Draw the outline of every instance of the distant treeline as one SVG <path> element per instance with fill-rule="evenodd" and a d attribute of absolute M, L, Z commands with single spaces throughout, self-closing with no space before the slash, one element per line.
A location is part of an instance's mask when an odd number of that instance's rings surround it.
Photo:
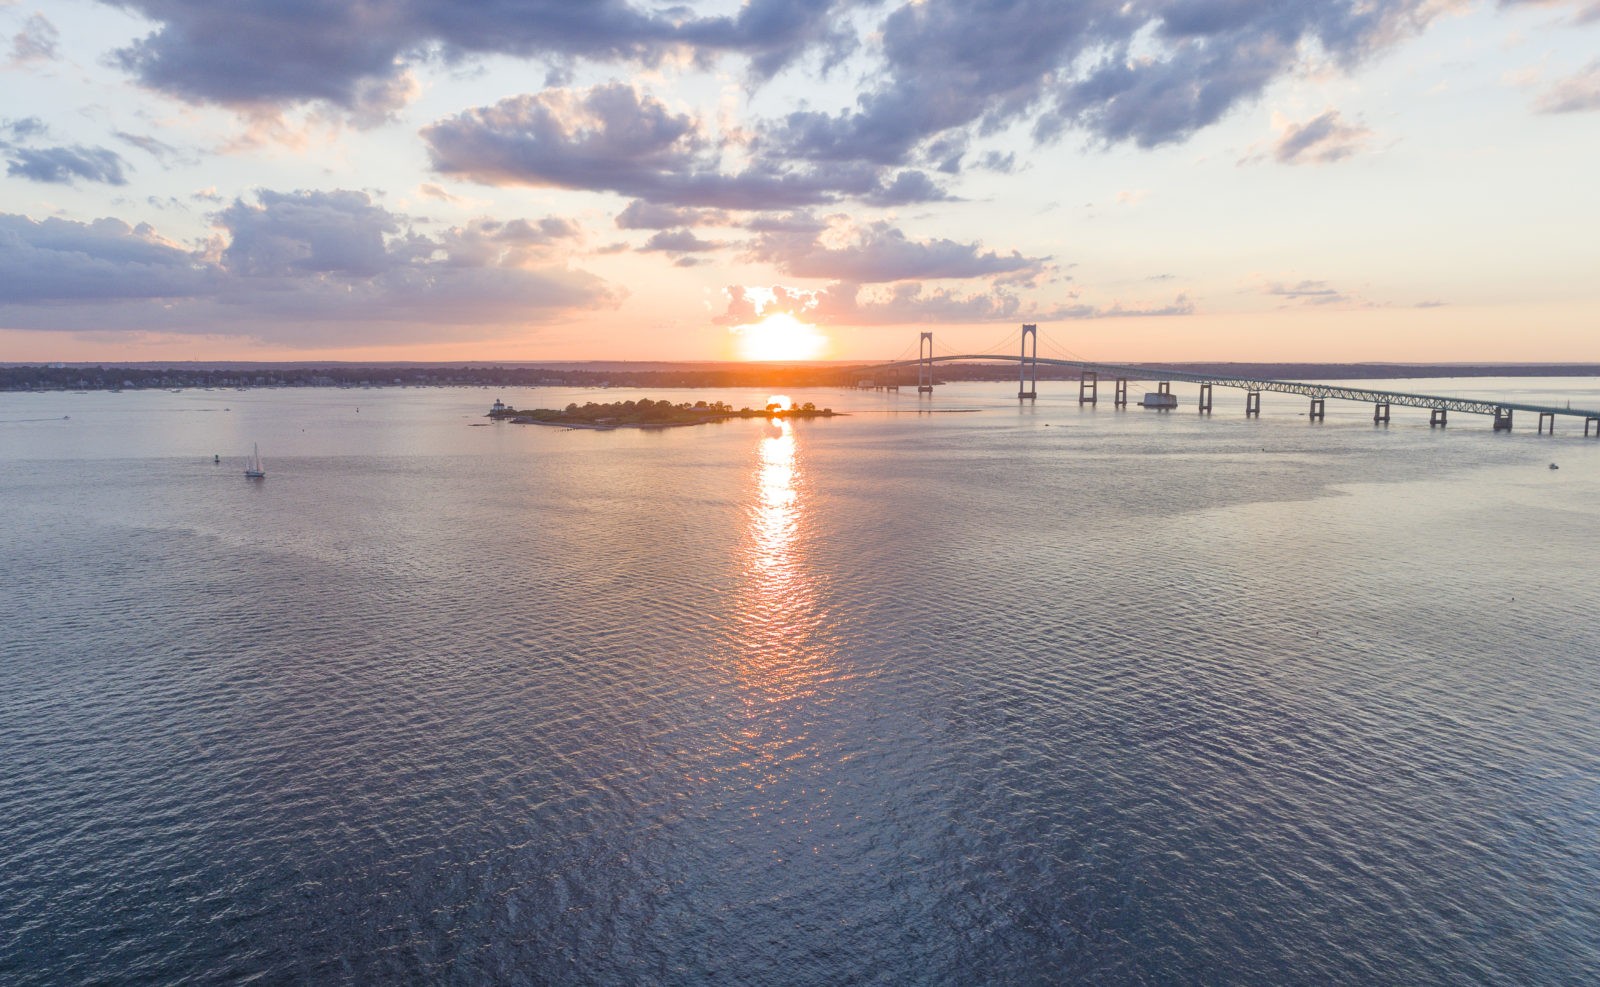
<path fill-rule="evenodd" d="M 687 365 L 681 369 L 640 369 L 487 365 L 481 367 L 412 365 L 385 365 L 184 367 L 0 365 L 0 390 L 104 390 L 164 388 L 470 386 L 512 387 L 549 386 L 582 388 L 615 387 L 658 388 L 820 387 L 849 386 L 859 383 L 915 385 L 916 367 L 886 371 L 871 365 L 773 365 L 757 364 Z M 1160 366 L 1187 372 L 1291 380 L 1331 380 L 1442 377 L 1509 377 L 1600 376 L 1598 364 L 1496 364 L 1452 365 L 1260 363 L 1174 363 Z M 938 364 L 935 370 L 936 381 L 1015 380 L 1019 369 L 1013 364 Z M 1074 367 L 1039 366 L 1041 380 L 1076 380 L 1080 372 Z M 1157 379 L 1160 372 L 1152 370 L 1148 379 Z"/>

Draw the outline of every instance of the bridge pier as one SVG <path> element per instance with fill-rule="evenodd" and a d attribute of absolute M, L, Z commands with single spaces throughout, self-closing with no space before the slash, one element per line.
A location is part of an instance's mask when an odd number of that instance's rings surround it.
<path fill-rule="evenodd" d="M 1021 349 L 1019 361 L 1019 386 L 1018 399 L 1037 399 L 1037 324 L 1023 324 L 1021 331 Z M 1030 359 L 1028 343 L 1032 340 L 1032 354 Z M 1031 380 L 1026 380 L 1031 370 Z"/>
<path fill-rule="evenodd" d="M 925 393 L 932 394 L 934 382 L 933 355 L 933 332 L 921 332 L 919 345 L 918 385 L 917 390 L 919 395 Z"/>
<path fill-rule="evenodd" d="M 1539 412 L 1538 434 L 1545 434 L 1546 423 L 1548 420 L 1549 434 L 1554 435 L 1555 413 L 1551 412 Z"/>
<path fill-rule="evenodd" d="M 1083 370 L 1080 376 L 1080 393 L 1079 400 L 1080 406 L 1086 403 L 1091 404 L 1097 404 L 1097 371 Z"/>
<path fill-rule="evenodd" d="M 1390 404 L 1386 401 L 1381 402 L 1376 402 L 1373 420 L 1374 424 L 1389 424 L 1390 420 Z"/>
<path fill-rule="evenodd" d="M 1512 409 L 1496 405 L 1494 412 L 1493 428 L 1495 432 L 1512 430 L 1513 414 Z"/>
<path fill-rule="evenodd" d="M 1325 399 L 1320 397 L 1312 397 L 1310 400 L 1310 406 L 1307 418 L 1311 421 L 1321 421 L 1325 419 Z"/>
<path fill-rule="evenodd" d="M 1126 378 L 1118 377 L 1115 382 L 1114 401 L 1114 408 L 1126 408 L 1128 403 L 1127 388 L 1128 382 Z M 1597 434 L 1600 434 L 1600 420 L 1597 420 Z"/>
<path fill-rule="evenodd" d="M 1594 433 L 1596 437 L 1600 437 L 1600 417 L 1585 417 L 1585 427 L 1584 436 L 1587 437 L 1590 435 L 1590 426 L 1594 425 Z"/>
<path fill-rule="evenodd" d="M 1447 413 L 1445 408 L 1430 408 L 1430 427 L 1446 427 L 1447 423 Z"/>
<path fill-rule="evenodd" d="M 1247 390 L 1246 399 L 1246 406 L 1245 413 L 1247 418 L 1254 417 L 1259 417 L 1261 413 L 1261 392 L 1258 390 Z"/>
<path fill-rule="evenodd" d="M 1198 408 L 1199 413 L 1208 414 L 1212 413 L 1212 391 L 1213 385 L 1207 381 L 1200 384 L 1200 392 Z"/>

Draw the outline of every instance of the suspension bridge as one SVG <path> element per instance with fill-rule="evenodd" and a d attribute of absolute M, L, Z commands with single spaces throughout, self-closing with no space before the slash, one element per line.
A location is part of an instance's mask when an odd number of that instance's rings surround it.
<path fill-rule="evenodd" d="M 1538 433 L 1554 434 L 1557 417 L 1583 419 L 1585 437 L 1600 436 L 1600 410 L 1416 393 L 1322 383 L 1203 373 L 1148 366 L 1133 366 L 1038 356 L 1038 333 L 1036 324 L 1023 324 L 1018 355 L 983 353 L 934 355 L 933 332 L 921 332 L 918 357 L 855 368 L 855 385 L 898 388 L 898 372 L 916 367 L 918 394 L 933 394 L 937 363 L 1016 362 L 1018 366 L 1018 400 L 1037 399 L 1039 366 L 1062 368 L 1077 371 L 1079 404 L 1097 405 L 1102 376 L 1112 385 L 1112 402 L 1117 409 L 1128 406 L 1129 382 L 1153 382 L 1158 386 L 1149 405 L 1160 408 L 1178 407 L 1170 388 L 1173 381 L 1199 385 L 1198 412 L 1212 413 L 1214 387 L 1244 389 L 1246 417 L 1259 417 L 1262 393 L 1272 392 L 1299 395 L 1309 399 L 1309 420 L 1323 421 L 1327 399 L 1363 402 L 1373 406 L 1373 424 L 1389 424 L 1393 407 L 1413 407 L 1430 411 L 1430 427 L 1445 427 L 1451 412 L 1490 416 L 1495 431 L 1511 431 L 1515 412 L 1538 416 Z M 894 379 L 894 384 L 874 383 Z"/>

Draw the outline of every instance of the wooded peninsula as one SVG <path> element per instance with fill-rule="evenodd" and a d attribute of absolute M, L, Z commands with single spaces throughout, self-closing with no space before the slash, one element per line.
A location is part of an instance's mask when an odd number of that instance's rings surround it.
<path fill-rule="evenodd" d="M 759 409 L 745 407 L 737 409 L 723 402 L 704 401 L 673 403 L 666 400 L 653 401 L 646 398 L 605 404 L 590 402 L 580 405 L 572 402 L 563 409 L 519 410 L 498 405 L 488 413 L 488 417 L 520 424 L 561 425 L 578 428 L 606 429 L 620 427 L 664 427 L 692 425 L 737 418 L 802 419 L 835 417 L 839 414 L 828 408 L 818 409 L 811 401 L 790 408 L 776 402 Z"/>

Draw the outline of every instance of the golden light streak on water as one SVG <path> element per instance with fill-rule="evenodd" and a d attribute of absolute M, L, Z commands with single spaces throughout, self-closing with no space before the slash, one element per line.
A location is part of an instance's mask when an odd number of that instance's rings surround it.
<path fill-rule="evenodd" d="M 802 493 L 803 475 L 797 460 L 797 438 L 792 423 L 772 419 L 758 445 L 754 473 L 753 494 L 745 540 L 746 572 L 737 614 L 746 631 L 746 646 L 740 658 L 739 676 L 750 688 L 751 704 L 780 705 L 811 694 L 831 663 L 832 648 L 817 636 L 823 620 L 818 611 L 806 549 L 806 503 Z"/>

